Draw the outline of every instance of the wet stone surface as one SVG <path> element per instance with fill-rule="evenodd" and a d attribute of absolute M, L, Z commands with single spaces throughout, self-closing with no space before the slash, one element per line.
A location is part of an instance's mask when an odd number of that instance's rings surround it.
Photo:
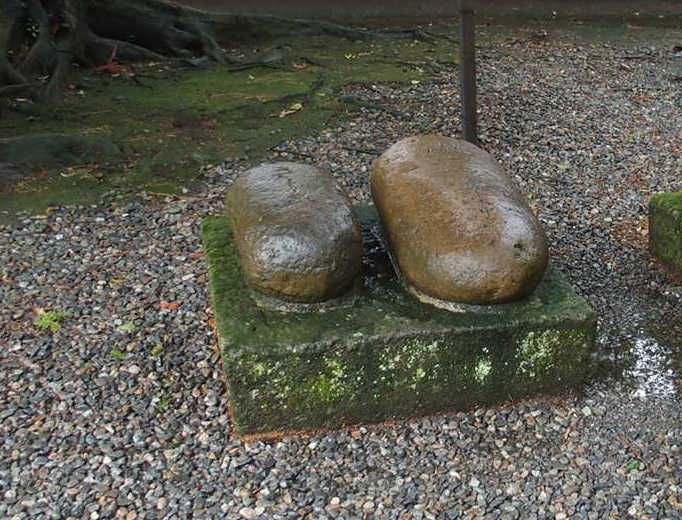
<path fill-rule="evenodd" d="M 422 135 L 398 141 L 382 154 L 372 168 L 372 192 L 393 256 L 408 287 L 423 300 L 437 305 L 452 302 L 480 304 L 509 302 L 528 296 L 540 281 L 548 262 L 546 235 L 523 195 L 490 154 L 466 141 L 436 135 Z"/>
<path fill-rule="evenodd" d="M 329 173 L 312 165 L 282 162 L 261 165 L 246 172 L 235 180 L 227 195 L 227 210 L 235 238 L 244 277 L 253 289 L 268 296 L 286 301 L 307 303 L 322 302 L 342 295 L 350 290 L 361 274 L 362 262 L 362 235 L 348 196 Z"/>

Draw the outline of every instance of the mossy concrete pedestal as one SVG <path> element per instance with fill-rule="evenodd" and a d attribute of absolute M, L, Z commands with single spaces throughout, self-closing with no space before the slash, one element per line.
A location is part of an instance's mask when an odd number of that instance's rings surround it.
<path fill-rule="evenodd" d="M 662 193 L 656 194 L 651 198 L 649 206 L 649 244 L 651 252 L 677 280 L 682 280 L 682 192 Z"/>
<path fill-rule="evenodd" d="M 274 435 L 289 431 L 311 431 L 435 414 L 545 392 L 550 393 L 581 385 L 589 374 L 596 327 L 595 315 L 584 299 L 575 294 L 557 270 L 550 268 L 531 298 L 518 303 L 464 308 L 462 312 L 448 312 L 419 302 L 402 291 L 392 270 L 380 261 L 373 274 L 365 279 L 365 287 L 352 305 L 320 312 L 284 313 L 257 308 L 244 284 L 227 218 L 220 216 L 204 220 L 203 236 L 219 340 L 229 392 L 234 429 L 237 435 Z M 373 262 L 383 254 L 371 237 L 365 237 L 366 258 Z"/>

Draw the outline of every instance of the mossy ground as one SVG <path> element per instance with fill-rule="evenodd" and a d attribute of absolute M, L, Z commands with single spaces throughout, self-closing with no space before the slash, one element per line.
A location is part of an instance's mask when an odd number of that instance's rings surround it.
<path fill-rule="evenodd" d="M 106 136 L 124 152 L 119 158 L 92 155 L 80 164 L 28 163 L 20 165 L 24 177 L 19 183 L 0 185 L 0 217 L 6 220 L 12 212 L 25 209 L 40 211 L 51 205 L 95 200 L 101 193 L 112 188 L 133 187 L 149 191 L 173 192 L 196 182 L 202 168 L 235 157 L 248 157 L 256 160 L 269 148 L 294 135 L 306 135 L 357 108 L 352 100 L 342 99 L 337 95 L 343 85 L 356 82 L 409 82 L 426 80 L 431 67 L 455 67 L 456 46 L 446 38 L 432 42 L 404 40 L 384 40 L 355 42 L 333 37 L 292 37 L 284 41 L 272 41 L 231 51 L 249 61 L 265 49 L 279 45 L 283 54 L 283 68 L 258 68 L 235 72 L 219 65 L 203 69 L 185 69 L 161 63 L 141 64 L 133 67 L 140 85 L 125 77 L 99 73 L 75 73 L 59 104 L 54 107 L 38 106 L 20 98 L 14 101 L 15 110 L 6 110 L 0 119 L 0 144 L 18 136 L 32 136 L 51 133 Z"/>
<path fill-rule="evenodd" d="M 365 277 L 365 288 L 353 306 L 324 312 L 282 313 L 261 309 L 254 304 L 242 278 L 226 216 L 206 218 L 203 228 L 204 246 L 209 269 L 212 298 L 236 430 L 238 434 L 259 434 L 287 430 L 315 430 L 365 422 L 379 422 L 398 417 L 413 417 L 490 403 L 540 392 L 553 392 L 580 385 L 590 374 L 596 324 L 594 313 L 555 270 L 551 270 L 529 300 L 512 304 L 482 307 L 474 311 L 452 313 L 422 304 L 396 288 L 395 280 L 382 280 L 380 288 L 369 271 Z"/>

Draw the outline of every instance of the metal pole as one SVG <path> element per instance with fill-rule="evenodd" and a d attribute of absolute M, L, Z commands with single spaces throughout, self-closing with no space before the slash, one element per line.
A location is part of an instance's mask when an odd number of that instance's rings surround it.
<path fill-rule="evenodd" d="M 462 115 L 462 123 L 464 138 L 474 144 L 478 144 L 477 134 L 476 81 L 475 56 L 475 28 L 473 4 L 473 0 L 459 0 L 460 8 L 460 96 Z"/>

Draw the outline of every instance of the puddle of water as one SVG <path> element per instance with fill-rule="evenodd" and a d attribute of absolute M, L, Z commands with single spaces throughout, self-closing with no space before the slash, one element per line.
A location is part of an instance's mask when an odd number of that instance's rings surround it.
<path fill-rule="evenodd" d="M 625 376 L 633 379 L 635 383 L 635 388 L 632 394 L 633 397 L 673 397 L 677 395 L 676 376 L 671 350 L 648 335 L 642 333 L 636 339 L 631 352 L 634 362 L 632 366 L 625 371 Z"/>

